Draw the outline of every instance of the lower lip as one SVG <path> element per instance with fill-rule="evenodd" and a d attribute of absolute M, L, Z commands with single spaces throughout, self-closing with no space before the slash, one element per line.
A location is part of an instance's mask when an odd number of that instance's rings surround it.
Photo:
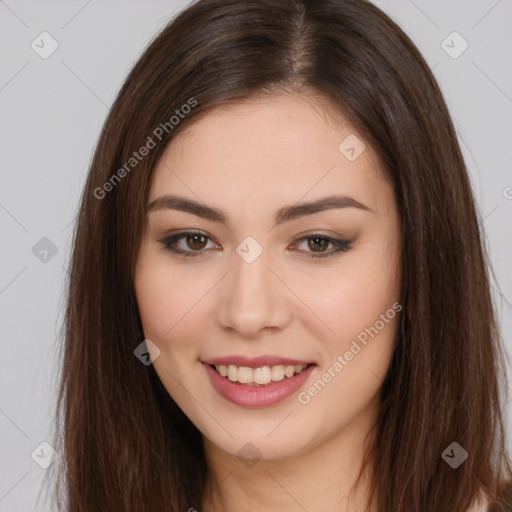
<path fill-rule="evenodd" d="M 311 365 L 295 376 L 276 382 L 272 382 L 265 386 L 250 386 L 231 381 L 226 377 L 222 377 L 210 364 L 202 363 L 204 366 L 216 391 L 225 399 L 237 405 L 247 407 L 264 407 L 273 405 L 282 401 L 300 389 L 317 365 Z"/>

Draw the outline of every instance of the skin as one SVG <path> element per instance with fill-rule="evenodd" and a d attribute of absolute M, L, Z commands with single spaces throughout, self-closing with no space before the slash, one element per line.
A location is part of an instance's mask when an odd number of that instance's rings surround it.
<path fill-rule="evenodd" d="M 348 497 L 361 465 L 364 441 L 377 415 L 378 393 L 390 363 L 399 315 L 390 320 L 307 405 L 300 403 L 296 393 L 276 405 L 251 409 L 227 402 L 214 389 L 200 360 L 237 354 L 252 357 L 267 354 L 314 362 L 317 366 L 300 391 L 306 390 L 346 352 L 363 329 L 374 325 L 400 298 L 400 222 L 393 191 L 367 142 L 341 117 L 332 120 L 325 113 L 326 102 L 293 94 L 254 99 L 216 108 L 189 125 L 166 149 L 152 175 L 148 203 L 165 194 L 178 194 L 224 211 L 228 219 L 226 224 L 165 208 L 148 212 L 148 225 L 136 263 L 135 287 L 144 333 L 161 351 L 152 364 L 173 399 L 203 434 L 209 469 L 209 488 L 213 491 L 191 507 L 213 510 L 292 511 L 302 510 L 343 511 L 365 510 L 366 481 Z M 319 199 L 334 194 L 352 197 L 370 209 L 346 208 L 323 211 L 272 227 L 274 214 L 282 206 Z M 313 260 L 315 245 L 303 237 L 317 234 L 354 241 L 349 250 Z M 183 237 L 176 245 L 187 252 L 202 251 L 201 255 L 187 258 L 170 252 L 161 241 L 169 232 L 198 230 L 210 238 L 197 242 Z M 350 161 L 337 148 L 349 134 L 355 134 L 367 147 L 355 161 Z M 235 250 L 247 236 L 252 236 L 264 250 L 250 265 Z M 259 451 L 256 464 L 248 468 L 236 455 L 250 441 Z M 320 250 L 333 251 L 331 244 Z"/>

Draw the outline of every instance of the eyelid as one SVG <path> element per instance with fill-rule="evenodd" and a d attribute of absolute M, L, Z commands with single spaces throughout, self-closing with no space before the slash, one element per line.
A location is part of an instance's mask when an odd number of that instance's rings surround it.
<path fill-rule="evenodd" d="M 306 251 L 298 251 L 302 253 L 306 253 L 305 258 L 313 259 L 326 258 L 350 250 L 352 247 L 354 240 L 347 240 L 340 238 L 335 238 L 331 236 L 316 232 L 315 233 L 307 234 L 297 239 L 293 244 L 294 247 L 299 243 L 316 238 L 323 239 L 333 246 L 330 250 L 322 252 Z"/>
<path fill-rule="evenodd" d="M 182 239 L 188 236 L 193 235 L 199 235 L 207 239 L 207 241 L 215 241 L 215 239 L 206 233 L 199 230 L 192 230 L 178 231 L 169 233 L 162 238 L 157 241 L 162 244 L 169 251 L 180 255 L 184 255 L 199 256 L 206 252 L 204 249 L 196 251 L 191 250 L 185 251 L 178 249 L 172 249 L 168 246 L 172 243 L 175 244 Z"/>
<path fill-rule="evenodd" d="M 306 258 L 313 259 L 326 258 L 333 255 L 351 250 L 354 240 L 346 240 L 342 238 L 336 238 L 317 231 L 301 234 L 292 243 L 293 248 L 299 243 L 306 241 L 310 239 L 319 238 L 325 240 L 334 247 L 327 251 L 319 252 L 309 251 L 298 251 L 307 254 Z M 180 240 L 190 235 L 199 235 L 205 238 L 209 241 L 215 241 L 215 239 L 203 231 L 190 229 L 190 230 L 172 232 L 157 241 L 163 245 L 166 250 L 180 256 L 189 257 L 200 257 L 204 254 L 210 252 L 204 249 L 198 250 L 182 250 L 175 247 L 171 248 L 171 244 L 175 245 Z"/>

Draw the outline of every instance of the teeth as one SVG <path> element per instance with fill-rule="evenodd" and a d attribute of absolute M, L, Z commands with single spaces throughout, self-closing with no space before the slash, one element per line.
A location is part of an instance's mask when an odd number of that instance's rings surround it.
<path fill-rule="evenodd" d="M 279 365 L 271 368 L 271 377 L 272 381 L 279 381 L 284 379 L 285 373 L 285 368 L 283 365 Z"/>
<path fill-rule="evenodd" d="M 294 375 L 295 371 L 295 367 L 293 366 L 286 366 L 284 372 L 286 377 L 291 377 Z"/>
<path fill-rule="evenodd" d="M 229 365 L 227 368 L 227 375 L 230 381 L 238 381 L 238 367 L 237 367 L 233 365 Z"/>
<path fill-rule="evenodd" d="M 239 367 L 238 370 L 238 382 L 245 384 L 253 382 L 253 379 L 254 373 L 252 368 L 244 367 Z"/>
<path fill-rule="evenodd" d="M 242 384 L 255 385 L 266 385 L 272 382 L 278 382 L 285 378 L 289 378 L 303 371 L 308 365 L 286 366 L 282 365 L 272 366 L 265 366 L 257 368 L 243 367 L 239 367 L 235 365 L 216 365 L 215 369 L 221 376 L 226 377 L 233 382 L 238 382 Z"/>

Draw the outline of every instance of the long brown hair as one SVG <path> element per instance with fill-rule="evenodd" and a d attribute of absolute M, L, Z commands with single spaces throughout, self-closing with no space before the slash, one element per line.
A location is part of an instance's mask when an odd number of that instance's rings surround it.
<path fill-rule="evenodd" d="M 490 293 L 486 252 L 465 165 L 451 119 L 437 83 L 417 48 L 398 26 L 378 8 L 365 0 L 199 0 L 180 13 L 148 46 L 125 81 L 109 113 L 100 136 L 83 193 L 73 243 L 63 340 L 63 364 L 56 412 L 58 463 L 54 464 L 59 480 L 54 493 L 59 509 L 71 512 L 157 510 L 161 511 L 200 510 L 207 471 L 201 435 L 168 394 L 151 365 L 145 367 L 133 354 L 144 337 L 134 292 L 134 265 L 146 224 L 145 209 L 151 173 L 168 142 L 185 127 L 212 108 L 260 94 L 295 93 L 324 97 L 354 126 L 375 151 L 394 188 L 401 217 L 403 262 L 402 319 L 391 364 L 384 382 L 375 440 L 367 454 L 366 465 L 372 472 L 372 494 L 381 512 L 466 512 L 482 488 L 495 499 L 501 482 L 512 476 L 499 397 L 506 392 L 505 357 Z M 452 470 L 441 455 L 455 441 L 469 454 L 466 462 Z M 141 146 L 151 147 L 144 158 L 130 161 Z"/>

